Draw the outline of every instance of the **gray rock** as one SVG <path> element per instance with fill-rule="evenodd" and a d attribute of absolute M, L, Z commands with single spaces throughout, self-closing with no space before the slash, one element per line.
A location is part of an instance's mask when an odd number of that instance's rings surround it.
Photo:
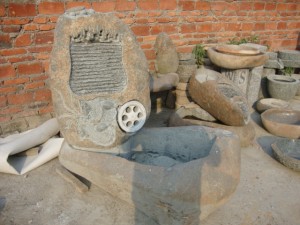
<path fill-rule="evenodd" d="M 276 52 L 266 52 L 266 53 L 269 58 L 269 60 L 277 60 L 278 56 L 278 53 Z"/>
<path fill-rule="evenodd" d="M 300 59 L 300 51 L 296 50 L 279 50 L 278 53 L 278 58 L 283 59 L 281 60 L 294 61 L 298 61 L 299 63 Z"/>
<path fill-rule="evenodd" d="M 279 59 L 275 60 L 270 60 L 266 61 L 266 63 L 264 65 L 265 68 L 278 69 L 283 69 L 284 67 L 284 66 L 283 62 Z"/>
<path fill-rule="evenodd" d="M 182 82 L 187 83 L 192 75 L 195 74 L 197 67 L 197 65 L 195 64 L 190 64 L 182 65 L 182 64 L 178 66 L 178 68 L 177 72 L 179 76 L 179 82 Z"/>
<path fill-rule="evenodd" d="M 71 171 L 87 179 L 112 195 L 121 199 L 128 203 L 162 225 L 175 225 L 198 224 L 212 212 L 225 203 L 234 192 L 239 182 L 240 176 L 240 147 L 239 138 L 234 134 L 228 131 L 197 126 L 188 127 L 154 128 L 143 129 L 121 146 L 118 147 L 121 153 L 128 150 L 128 154 L 115 155 L 76 150 L 65 142 L 61 150 L 59 157 L 61 164 Z M 130 157 L 136 153 L 152 154 L 152 162 L 147 161 L 148 165 L 137 163 Z M 158 167 L 150 164 L 159 164 Z"/>
<path fill-rule="evenodd" d="M 265 98 L 269 98 L 270 96 L 268 92 L 267 85 L 267 76 L 270 75 L 275 75 L 276 71 L 275 69 L 269 68 L 264 68 L 263 71 L 261 79 L 261 83 L 260 87 L 259 94 L 258 98 L 260 99 Z"/>
<path fill-rule="evenodd" d="M 284 100 L 288 100 L 292 99 L 296 95 L 299 85 L 299 80 L 297 80 L 291 77 L 280 75 L 270 75 L 267 77 L 268 81 L 268 91 L 271 97 L 274 98 Z"/>
<path fill-rule="evenodd" d="M 156 54 L 156 68 L 157 72 L 161 74 L 174 73 L 177 71 L 179 62 L 178 56 L 175 45 L 173 43 L 169 36 L 165 33 L 160 33 L 157 37 L 155 42 L 154 47 Z"/>
<path fill-rule="evenodd" d="M 300 68 L 300 59 L 298 60 L 282 60 L 282 62 L 284 66 L 285 67 Z"/>
<path fill-rule="evenodd" d="M 178 53 L 179 61 L 181 61 L 194 60 L 195 58 L 194 54 L 192 53 Z"/>

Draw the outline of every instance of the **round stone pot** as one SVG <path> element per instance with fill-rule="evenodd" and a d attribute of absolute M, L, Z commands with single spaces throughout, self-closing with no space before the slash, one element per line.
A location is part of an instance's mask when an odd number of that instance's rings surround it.
<path fill-rule="evenodd" d="M 294 74 L 290 75 L 293 76 L 291 77 L 299 81 L 298 88 L 296 94 L 296 96 L 300 96 L 300 74 Z"/>
<path fill-rule="evenodd" d="M 268 86 L 268 91 L 271 97 L 274 98 L 284 100 L 289 100 L 295 97 L 296 93 L 298 89 L 299 84 L 299 80 L 297 80 L 291 77 L 279 75 L 268 75 L 267 77 L 268 81 L 267 88 Z"/>

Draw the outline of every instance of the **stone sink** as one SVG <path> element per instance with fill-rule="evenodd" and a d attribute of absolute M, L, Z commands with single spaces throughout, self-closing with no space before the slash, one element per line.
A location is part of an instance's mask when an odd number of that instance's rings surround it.
<path fill-rule="evenodd" d="M 240 147 L 239 138 L 234 134 L 228 131 L 198 126 L 187 126 L 189 127 L 157 128 L 144 128 L 122 145 L 118 146 L 119 154 L 115 155 L 111 154 L 76 150 L 65 142 L 61 150 L 59 158 L 61 164 L 71 171 L 87 179 L 112 195 L 125 201 L 150 217 L 159 224 L 166 225 L 183 224 L 181 225 L 197 224 L 217 208 L 225 203 L 235 190 L 239 182 L 240 176 Z"/>

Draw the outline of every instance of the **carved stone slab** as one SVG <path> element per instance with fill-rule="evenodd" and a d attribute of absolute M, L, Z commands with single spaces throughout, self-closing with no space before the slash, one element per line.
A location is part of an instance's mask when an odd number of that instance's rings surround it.
<path fill-rule="evenodd" d="M 51 55 L 50 72 L 50 81 L 55 112 L 60 125 L 60 129 L 67 142 L 75 148 L 96 151 L 110 148 L 123 142 L 137 130 L 141 128 L 142 123 L 150 114 L 150 99 L 148 65 L 146 58 L 130 28 L 112 14 L 102 14 L 82 8 L 74 8 L 59 17 L 55 31 L 53 51 Z M 123 110 L 124 112 L 118 112 L 127 102 L 134 103 Z M 122 113 L 121 121 L 117 120 L 119 113 Z"/>

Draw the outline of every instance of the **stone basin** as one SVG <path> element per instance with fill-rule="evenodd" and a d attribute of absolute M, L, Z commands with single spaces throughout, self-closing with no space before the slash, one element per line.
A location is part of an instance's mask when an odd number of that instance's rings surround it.
<path fill-rule="evenodd" d="M 229 54 L 234 55 L 249 56 L 253 55 L 257 55 L 261 53 L 259 50 L 251 47 L 239 45 L 220 45 L 215 47 L 215 50 L 221 53 Z"/>
<path fill-rule="evenodd" d="M 207 51 L 208 56 L 211 61 L 216 65 L 222 68 L 231 69 L 238 69 L 251 68 L 258 67 L 265 64 L 265 63 L 268 59 L 268 57 L 266 54 L 262 53 L 255 55 L 236 55 L 223 53 L 219 52 L 214 48 L 209 48 Z"/>
<path fill-rule="evenodd" d="M 271 134 L 278 136 L 289 138 L 294 138 L 296 139 L 300 137 L 300 111 L 284 109 L 269 109 L 260 115 L 264 126 Z"/>
<path fill-rule="evenodd" d="M 267 99 L 262 99 L 260 100 L 256 103 L 256 107 L 257 111 L 261 113 L 267 110 L 267 109 L 276 108 L 285 108 L 289 107 L 289 102 L 283 100 L 272 98 L 265 98 Z"/>
<path fill-rule="evenodd" d="M 155 220 L 159 224 L 164 225 L 183 224 L 197 224 L 217 208 L 225 203 L 235 190 L 239 182 L 240 174 L 240 145 L 238 137 L 229 131 L 198 126 L 191 126 L 187 127 L 159 128 L 149 128 L 143 129 L 125 143 L 119 147 L 119 155 L 76 150 L 65 142 L 61 150 L 59 158 L 61 164 L 71 171 L 87 179 L 112 195 L 125 201 Z"/>
<path fill-rule="evenodd" d="M 277 160 L 287 167 L 300 172 L 300 140 L 291 139 L 282 139 L 277 141 L 271 145 L 275 156 Z"/>

